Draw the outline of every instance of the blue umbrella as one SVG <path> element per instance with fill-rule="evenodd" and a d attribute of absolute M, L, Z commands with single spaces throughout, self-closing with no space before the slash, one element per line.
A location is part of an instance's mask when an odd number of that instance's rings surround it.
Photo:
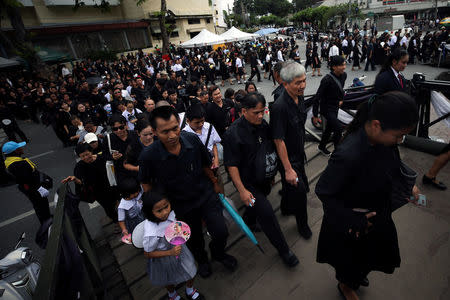
<path fill-rule="evenodd" d="M 255 32 L 255 34 L 258 34 L 262 36 L 265 35 L 277 32 L 279 31 L 279 29 L 271 28 L 264 28 L 262 29 L 261 29 Z"/>
<path fill-rule="evenodd" d="M 219 194 L 219 197 L 224 207 L 228 212 L 235 222 L 249 239 L 259 248 L 262 253 L 264 253 L 264 252 L 261 246 L 260 246 L 253 233 L 245 223 L 241 216 L 238 213 L 228 202 L 225 198 L 223 194 Z"/>

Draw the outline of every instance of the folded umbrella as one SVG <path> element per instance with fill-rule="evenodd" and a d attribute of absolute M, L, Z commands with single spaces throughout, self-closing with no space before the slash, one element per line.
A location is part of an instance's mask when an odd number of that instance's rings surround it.
<path fill-rule="evenodd" d="M 245 223 L 241 216 L 238 213 L 232 206 L 225 198 L 223 194 L 219 194 L 219 197 L 224 207 L 228 212 L 230 216 L 234 219 L 235 222 L 244 233 L 250 239 L 252 243 L 256 245 L 263 254 L 264 252 L 261 246 L 260 246 L 253 233 Z"/>

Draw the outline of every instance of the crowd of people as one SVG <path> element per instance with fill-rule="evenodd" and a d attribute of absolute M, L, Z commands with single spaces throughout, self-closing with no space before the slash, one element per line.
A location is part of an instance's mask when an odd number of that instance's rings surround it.
<path fill-rule="evenodd" d="M 152 284 L 166 286 L 169 299 L 181 299 L 174 287 L 186 281 L 186 298 L 203 299 L 202 295 L 193 286 L 193 276 L 209 277 L 212 273 L 210 257 L 234 272 L 239 262 L 225 251 L 228 233 L 218 194 L 225 192 L 217 169 L 222 161 L 245 207 L 244 220 L 252 230 L 263 231 L 287 267 L 295 267 L 299 261 L 288 245 L 268 198 L 276 172 L 281 174 L 281 214 L 295 216 L 298 233 L 305 239 L 311 239 L 307 208 L 308 179 L 305 172 L 305 138 L 306 106 L 303 95 L 306 84 L 306 70 L 310 66 L 321 76 L 320 65 L 326 61 L 331 71 L 323 77 L 314 102 L 314 119 L 326 121 L 320 151 L 328 157 L 327 143 L 332 134 L 335 151 L 315 190 L 324 206 L 324 218 L 319 238 L 317 261 L 332 264 L 336 271 L 339 291 L 348 299 L 357 299 L 356 290 L 360 285 L 368 285 L 367 274 L 376 269 L 390 274 L 400 263 L 395 227 L 391 217 L 391 183 L 384 180 L 386 173 L 398 178 L 401 162 L 396 145 L 417 123 L 417 111 L 414 101 L 407 93 L 406 80 L 401 73 L 411 59 L 428 57 L 422 50 L 412 53 L 410 43 L 417 49 L 432 49 L 448 32 L 432 33 L 430 45 L 415 34 L 405 45 L 398 35 L 367 38 L 355 33 L 335 38 L 330 42 L 314 33 L 308 41 L 304 67 L 296 40 L 278 38 L 222 48 L 185 50 L 171 46 L 171 53 L 163 56 L 142 53 L 123 55 L 115 61 L 87 60 L 76 62 L 71 71 L 62 65 L 53 78 L 47 82 L 20 75 L 0 77 L 0 114 L 2 126 L 10 141 L 2 148 L 7 160 L 6 169 L 15 176 L 20 188 L 31 200 L 41 223 L 49 217 L 49 211 L 41 208 L 48 195 L 48 187 L 41 184 L 35 163 L 21 157 L 28 138 L 17 125 L 16 117 L 51 126 L 64 147 L 74 147 L 78 160 L 73 171 L 62 183 L 75 182 L 77 194 L 85 201 L 100 203 L 108 217 L 118 224 L 124 243 L 131 244 L 131 233 L 136 225 L 145 220 L 144 253 L 149 260 L 148 271 Z M 352 60 L 355 68 L 365 59 L 368 65 L 384 63 L 375 83 L 377 95 L 361 107 L 352 123 L 345 129 L 336 116 L 343 101 L 346 63 Z M 176 220 L 187 222 L 192 230 L 187 246 L 173 246 L 164 239 L 164 228 Z M 255 75 L 261 81 L 260 67 L 265 77 L 277 84 L 270 110 L 270 124 L 263 119 L 267 101 L 252 81 Z M 234 84 L 232 77 L 245 86 L 223 90 L 216 82 Z M 202 226 L 207 228 L 211 240 L 207 254 Z M 417 197 L 419 190 L 411 185 L 410 193 Z M 371 174 L 366 173 L 366 163 L 372 163 Z M 251 73 L 246 81 L 246 62 Z M 33 184 L 28 181 L 27 176 L 33 176 Z M 17 143 L 16 132 L 23 142 Z M 437 185 L 436 178 L 427 178 Z"/>

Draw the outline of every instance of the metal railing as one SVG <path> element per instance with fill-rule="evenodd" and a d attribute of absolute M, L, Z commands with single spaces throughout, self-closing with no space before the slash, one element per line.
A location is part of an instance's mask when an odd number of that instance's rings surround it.
<path fill-rule="evenodd" d="M 62 184 L 58 190 L 58 202 L 54 214 L 53 222 L 40 273 L 33 299 L 38 300 L 69 299 L 99 299 L 104 292 L 103 282 L 100 267 L 93 242 L 87 230 L 78 208 L 78 202 L 71 198 L 66 198 L 67 186 Z"/>

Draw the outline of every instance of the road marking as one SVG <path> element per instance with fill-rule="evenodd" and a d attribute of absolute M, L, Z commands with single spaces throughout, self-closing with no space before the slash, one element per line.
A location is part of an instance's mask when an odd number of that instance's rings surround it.
<path fill-rule="evenodd" d="M 23 219 L 34 214 L 36 214 L 35 213 L 34 209 L 33 209 L 14 217 L 4 221 L 0 223 L 0 228 L 4 227 L 11 224 Z M 54 201 L 53 203 L 49 203 L 50 208 L 51 207 L 54 207 L 55 205 Z"/>
<path fill-rule="evenodd" d="M 34 159 L 50 154 L 54 152 L 55 151 L 51 150 L 40 154 L 29 157 L 29 159 Z"/>
<path fill-rule="evenodd" d="M 0 223 L 0 228 L 2 228 L 16 222 L 35 214 L 35 213 L 34 209 L 33 209 L 14 217 L 4 221 Z M 89 207 L 89 209 L 93 209 L 99 206 L 98 202 L 93 202 L 95 203 L 88 203 Z M 49 202 L 49 207 L 54 207 L 56 206 L 56 202 L 51 202 L 50 204 Z"/>

